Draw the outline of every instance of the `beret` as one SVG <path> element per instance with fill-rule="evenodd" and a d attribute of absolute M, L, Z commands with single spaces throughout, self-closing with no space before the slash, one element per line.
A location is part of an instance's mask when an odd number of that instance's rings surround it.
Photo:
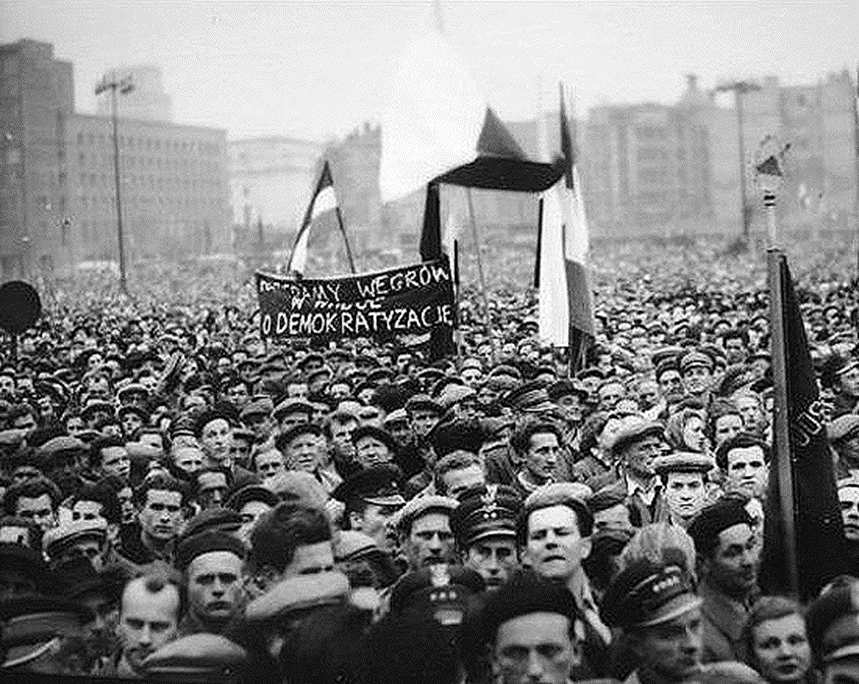
<path fill-rule="evenodd" d="M 92 620 L 94 616 L 88 608 L 61 597 L 31 594 L 11 597 L 0 602 L 0 621 L 4 625 L 0 637 L 0 651 L 4 656 L 4 660 L 0 666 L 4 669 L 26 664 L 44 654 L 53 639 L 64 636 L 85 636 L 84 626 Z"/>
<path fill-rule="evenodd" d="M 442 414 L 443 410 L 441 404 L 432 399 L 428 394 L 415 394 L 406 401 L 405 408 L 406 412 L 411 412 L 422 409 L 432 410 Z"/>
<path fill-rule="evenodd" d="M 563 584 L 542 578 L 531 570 L 522 570 L 514 575 L 495 592 L 489 594 L 481 614 L 481 624 L 483 628 L 483 638 L 486 643 L 493 643 L 502 624 L 517 617 L 537 613 L 555 613 L 567 617 L 571 622 L 576 619 L 577 611 L 575 600 L 567 587 Z"/>
<path fill-rule="evenodd" d="M 484 432 L 480 425 L 472 422 L 456 421 L 438 423 L 428 435 L 428 440 L 435 451 L 438 459 L 454 451 L 461 450 L 478 453 L 484 441 Z"/>
<path fill-rule="evenodd" d="M 228 532 L 238 530 L 242 523 L 242 518 L 236 511 L 229 509 L 215 506 L 204 510 L 192 517 L 187 523 L 182 533 L 181 540 L 189 538 L 194 535 L 207 531 L 219 530 Z"/>
<path fill-rule="evenodd" d="M 357 445 L 360 440 L 366 437 L 370 437 L 379 441 L 386 445 L 391 452 L 396 452 L 398 447 L 396 442 L 391 434 L 385 429 L 372 425 L 361 425 L 352 432 L 352 442 Z"/>
<path fill-rule="evenodd" d="M 612 451 L 617 454 L 633 444 L 650 436 L 655 436 L 661 439 L 664 437 L 664 426 L 659 422 L 640 419 L 629 422 L 620 429 L 615 436 L 611 446 Z"/>
<path fill-rule="evenodd" d="M 226 507 L 238 512 L 248 503 L 254 501 L 262 502 L 274 507 L 280 502 L 279 498 L 272 490 L 260 485 L 249 484 L 237 490 L 231 495 L 226 503 Z"/>
<path fill-rule="evenodd" d="M 516 489 L 504 485 L 490 484 L 477 489 L 469 490 L 461 500 L 459 506 L 452 512 L 450 521 L 452 530 L 460 548 L 464 549 L 480 539 L 492 536 L 508 536 L 512 538 L 516 536 L 516 520 L 522 505 L 522 500 Z"/>
<path fill-rule="evenodd" d="M 106 592 L 108 588 L 107 583 L 95 569 L 91 561 L 83 555 L 75 555 L 66 559 L 54 568 L 53 574 L 60 584 L 61 590 L 58 594 L 73 600 L 83 597 L 88 593 L 96 591 Z"/>
<path fill-rule="evenodd" d="M 272 413 L 274 409 L 274 406 L 271 398 L 267 396 L 251 400 L 242 410 L 240 414 L 240 419 L 243 420 L 248 417 L 254 415 L 268 415 Z"/>
<path fill-rule="evenodd" d="M 301 412 L 311 415 L 314 409 L 312 404 L 308 401 L 304 399 L 296 397 L 289 397 L 275 406 L 273 413 L 274 417 L 279 420 L 288 413 Z"/>
<path fill-rule="evenodd" d="M 393 614 L 400 614 L 406 611 L 414 611 L 431 614 L 441 624 L 445 626 L 461 624 L 466 615 L 468 598 L 485 590 L 485 583 L 480 574 L 473 570 L 460 566 L 449 566 L 445 564 L 436 564 L 427 568 L 407 573 L 392 588 L 390 600 L 390 609 Z"/>
<path fill-rule="evenodd" d="M 851 413 L 840 416 L 831 422 L 827 427 L 827 434 L 829 441 L 836 442 L 859 435 L 859 415 Z"/>
<path fill-rule="evenodd" d="M 459 504 L 457 500 L 452 498 L 433 494 L 413 498 L 401 509 L 395 517 L 395 524 L 398 530 L 404 533 L 409 529 L 414 521 L 430 513 L 445 513 L 449 515 Z"/>
<path fill-rule="evenodd" d="M 647 559 L 639 559 L 620 572 L 610 585 L 603 599 L 602 616 L 608 625 L 627 629 L 647 627 L 667 622 L 701 605 L 701 600 L 695 595 L 689 576 L 676 566 L 659 564 Z"/>
<path fill-rule="evenodd" d="M 716 467 L 715 460 L 711 457 L 701 453 L 689 452 L 677 452 L 658 457 L 653 460 L 653 469 L 659 474 L 665 474 L 673 472 L 681 472 L 692 473 L 696 472 L 707 473 Z"/>
<path fill-rule="evenodd" d="M 40 448 L 41 453 L 50 456 L 63 451 L 83 451 L 87 449 L 86 443 L 75 437 L 67 436 L 59 436 L 51 439 L 44 443 Z"/>
<path fill-rule="evenodd" d="M 626 489 L 613 486 L 608 486 L 599 490 L 589 497 L 586 502 L 589 509 L 593 514 L 613 507 L 626 502 Z"/>
<path fill-rule="evenodd" d="M 0 542 L 0 564 L 4 569 L 15 567 L 20 569 L 24 575 L 32 578 L 40 585 L 48 579 L 48 570 L 41 553 L 29 547 L 16 543 Z"/>
<path fill-rule="evenodd" d="M 607 374 L 597 367 L 593 367 L 585 368 L 577 373 L 576 378 L 581 380 L 586 379 L 592 377 L 600 379 L 605 379 L 607 376 Z"/>
<path fill-rule="evenodd" d="M 312 474 L 302 471 L 284 471 L 265 481 L 265 487 L 270 489 L 283 501 L 302 504 L 313 508 L 324 509 L 329 498 L 328 494 L 320 482 Z"/>
<path fill-rule="evenodd" d="M 398 482 L 402 476 L 402 472 L 397 466 L 390 464 L 382 464 L 363 469 L 343 481 L 332 493 L 333 498 L 348 504 L 360 501 L 381 506 L 403 506 L 406 502 L 399 491 Z"/>
<path fill-rule="evenodd" d="M 42 542 L 43 549 L 49 558 L 56 557 L 70 548 L 74 543 L 83 539 L 94 538 L 103 543 L 107 535 L 107 523 L 102 517 L 90 520 L 75 520 L 64 523 L 50 529 L 45 533 Z"/>
<path fill-rule="evenodd" d="M 184 571 L 196 557 L 207 553 L 223 551 L 232 553 L 244 560 L 246 550 L 243 543 L 236 537 L 227 532 L 215 529 L 198 532 L 183 539 L 178 545 L 174 562 L 177 568 Z"/>
<path fill-rule="evenodd" d="M 821 596 L 814 600 L 808 610 L 806 617 L 809 638 L 813 651 L 824 663 L 851 655 L 859 655 L 859 581 L 851 577 L 849 582 L 824 591 Z"/>
<path fill-rule="evenodd" d="M 718 537 L 721 532 L 736 525 L 743 524 L 753 525 L 753 521 L 745 506 L 744 502 L 736 498 L 725 497 L 706 507 L 698 514 L 686 530 L 694 542 L 697 554 L 705 556 L 709 555 L 718 544 Z"/>
<path fill-rule="evenodd" d="M 322 428 L 314 423 L 300 423 L 291 427 L 284 432 L 278 434 L 274 441 L 276 449 L 282 452 L 287 448 L 292 441 L 302 435 L 310 434 L 320 438 L 323 434 Z"/>
<path fill-rule="evenodd" d="M 319 606 L 343 603 L 349 591 L 349 582 L 345 574 L 335 571 L 306 575 L 300 575 L 283 580 L 262 595 L 249 603 L 245 611 L 245 619 L 250 622 L 264 622 L 284 617 L 292 613 Z"/>
<path fill-rule="evenodd" d="M 147 680 L 178 682 L 224 682 L 240 676 L 249 656 L 245 649 L 224 636 L 207 633 L 197 633 L 179 638 L 166 644 L 147 657 L 142 664 L 143 674 Z"/>

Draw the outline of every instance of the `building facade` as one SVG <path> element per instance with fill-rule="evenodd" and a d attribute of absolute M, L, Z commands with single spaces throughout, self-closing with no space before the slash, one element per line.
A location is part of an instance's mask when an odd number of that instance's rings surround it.
<path fill-rule="evenodd" d="M 163 79 L 163 72 L 159 67 L 152 65 L 132 65 L 115 69 L 104 74 L 104 79 L 120 79 L 129 77 L 134 85 L 134 89 L 122 97 L 122 113 L 124 118 L 172 123 L 173 119 L 172 99 L 165 89 Z M 110 116 L 110 104 L 108 98 L 100 98 L 97 107 L 97 113 L 102 116 Z"/>
<path fill-rule="evenodd" d="M 2 134 L 2 167 L 0 171 L 0 279 L 4 280 L 88 260 L 117 260 L 118 250 L 112 121 L 108 117 L 75 113 L 72 63 L 55 59 L 52 44 L 28 40 L 0 46 L 0 130 Z M 118 119 L 119 169 L 126 253 L 129 260 L 168 255 L 174 257 L 222 251 L 230 247 L 226 137 L 225 131 L 172 124 L 164 121 L 125 118 L 123 95 L 118 95 Z"/>

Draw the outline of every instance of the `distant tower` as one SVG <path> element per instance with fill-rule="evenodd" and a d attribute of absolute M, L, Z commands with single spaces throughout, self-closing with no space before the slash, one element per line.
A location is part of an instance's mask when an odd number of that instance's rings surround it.
<path fill-rule="evenodd" d="M 169 123 L 173 121 L 172 101 L 164 88 L 162 68 L 151 65 L 131 65 L 113 69 L 108 75 L 116 74 L 123 77 L 130 74 L 135 85 L 135 89 L 123 97 L 119 112 L 120 118 L 156 121 Z M 109 116 L 110 98 L 99 98 L 97 111 L 100 115 Z"/>

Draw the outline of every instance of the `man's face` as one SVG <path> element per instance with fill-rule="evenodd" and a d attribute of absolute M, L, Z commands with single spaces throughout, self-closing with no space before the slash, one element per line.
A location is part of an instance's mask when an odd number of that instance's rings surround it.
<path fill-rule="evenodd" d="M 651 674 L 653 681 L 672 683 L 684 682 L 691 679 L 698 672 L 701 657 L 703 624 L 700 609 L 695 608 L 667 622 L 641 629 L 635 636 L 634 652 L 639 656 L 640 662 L 639 670 L 643 670 Z"/>
<path fill-rule="evenodd" d="M 205 623 L 223 624 L 236 614 L 242 604 L 242 559 L 233 553 L 226 551 L 216 551 L 202 554 L 193 559 L 188 568 L 188 599 L 189 611 Z"/>
<path fill-rule="evenodd" d="M 306 399 L 308 395 L 309 391 L 306 383 L 290 383 L 287 387 L 287 396 L 290 398 L 295 398 Z"/>
<path fill-rule="evenodd" d="M 683 384 L 679 372 L 675 370 L 667 370 L 661 374 L 658 381 L 660 386 L 662 395 L 670 402 L 676 402 L 682 398 L 684 391 Z"/>
<path fill-rule="evenodd" d="M 77 416 L 72 416 L 66 422 L 66 431 L 69 436 L 76 436 L 85 430 L 84 420 Z"/>
<path fill-rule="evenodd" d="M 554 474 L 560 452 L 560 447 L 557 436 L 550 432 L 538 432 L 531 436 L 528 450 L 525 455 L 524 464 L 525 469 L 534 482 L 543 483 L 549 480 Z"/>
<path fill-rule="evenodd" d="M 438 422 L 440 417 L 437 411 L 427 408 L 416 408 L 411 414 L 412 429 L 418 437 L 422 438 L 426 436 Z"/>
<path fill-rule="evenodd" d="M 461 494 L 469 489 L 481 486 L 487 481 L 482 467 L 478 464 L 474 464 L 463 468 L 456 469 L 444 473 L 441 478 L 447 495 L 454 498 L 458 498 Z"/>
<path fill-rule="evenodd" d="M 320 463 L 322 455 L 322 438 L 314 434 L 308 433 L 296 435 L 285 447 L 285 467 L 289 470 L 297 470 L 311 473 L 315 472 Z"/>
<path fill-rule="evenodd" d="M 518 566 L 518 558 L 516 541 L 513 537 L 505 536 L 492 536 L 477 541 L 468 547 L 463 559 L 463 565 L 479 573 L 486 583 L 487 590 L 495 590 L 505 583 Z"/>
<path fill-rule="evenodd" d="M 250 456 L 252 446 L 250 441 L 245 436 L 239 437 L 234 435 L 231 442 L 230 449 L 230 457 L 232 462 L 247 468 Z"/>
<path fill-rule="evenodd" d="M 859 542 L 859 487 L 852 486 L 841 487 L 838 491 L 838 495 L 843 521 L 845 538 L 854 542 Z"/>
<path fill-rule="evenodd" d="M 174 463 L 178 468 L 187 473 L 192 474 L 202 469 L 203 465 L 204 455 L 201 450 L 191 447 L 177 449 L 174 456 Z"/>
<path fill-rule="evenodd" d="M 742 417 L 744 428 L 746 431 L 754 433 L 760 430 L 765 421 L 760 404 L 755 397 L 745 396 L 740 396 L 735 400 L 735 404 Z"/>
<path fill-rule="evenodd" d="M 757 535 L 747 523 L 741 523 L 722 531 L 719 535 L 719 543 L 711 558 L 705 561 L 708 581 L 727 595 L 733 597 L 745 597 L 756 586 L 760 551 Z"/>
<path fill-rule="evenodd" d="M 568 683 L 571 668 L 578 663 L 577 650 L 570 634 L 570 621 L 568 617 L 555 613 L 542 613 L 538 612 L 515 617 L 502 623 L 498 630 L 493 650 L 493 670 L 501 684 L 564 684 Z"/>
<path fill-rule="evenodd" d="M 57 523 L 56 515 L 52 508 L 52 502 L 49 494 L 45 494 L 38 497 L 31 498 L 25 497 L 20 497 L 17 502 L 15 515 L 26 519 L 33 520 L 43 532 L 55 526 Z"/>
<path fill-rule="evenodd" d="M 726 475 L 727 483 L 744 491 L 754 496 L 760 496 L 765 492 L 767 483 L 767 470 L 763 450 L 758 446 L 732 449 L 727 456 L 727 471 Z"/>
<path fill-rule="evenodd" d="M 331 421 L 331 443 L 335 452 L 346 457 L 350 457 L 354 455 L 355 449 L 352 439 L 352 434 L 358 426 L 357 420 L 350 420 L 342 423 L 337 421 Z"/>
<path fill-rule="evenodd" d="M 785 682 L 802 682 L 811 665 L 811 648 L 807 637 L 805 622 L 797 613 L 765 621 L 752 628 L 752 655 L 757 669 L 768 682 L 778 683 Z"/>
<path fill-rule="evenodd" d="M 367 468 L 377 465 L 390 463 L 393 457 L 390 450 L 386 444 L 380 440 L 370 435 L 365 435 L 358 440 L 355 446 L 355 454 L 356 460 L 362 467 Z"/>
<path fill-rule="evenodd" d="M 683 384 L 687 393 L 695 395 L 700 394 L 706 391 L 710 388 L 712 381 L 712 372 L 705 366 L 701 365 L 697 365 L 687 369 L 683 375 Z"/>
<path fill-rule="evenodd" d="M 279 422 L 279 429 L 283 434 L 293 427 L 305 424 L 310 422 L 310 413 L 302 409 L 302 410 L 287 413 L 282 416 Z"/>
<path fill-rule="evenodd" d="M 140 582 L 134 582 L 125 589 L 122 599 L 118 632 L 122 645 L 123 655 L 135 671 L 140 671 L 142 661 L 157 649 L 176 638 L 178 629 L 179 593 L 171 584 L 155 594 L 149 592 Z"/>
<path fill-rule="evenodd" d="M 270 479 L 285 471 L 286 467 L 283 455 L 278 450 L 271 450 L 257 455 L 255 460 L 257 472 L 262 480 L 265 481 Z"/>
<path fill-rule="evenodd" d="M 601 386 L 598 391 L 599 406 L 599 410 L 610 412 L 614 407 L 625 395 L 624 386 L 620 383 L 611 382 L 613 383 L 607 383 Z"/>
<path fill-rule="evenodd" d="M 238 383 L 229 387 L 226 394 L 227 400 L 235 407 L 240 410 L 246 406 L 250 399 L 248 392 L 247 387 L 244 383 Z"/>
<path fill-rule="evenodd" d="M 448 515 L 443 513 L 434 513 L 430 512 L 413 521 L 409 535 L 404 539 L 403 550 L 408 560 L 410 569 L 416 570 L 438 563 L 451 563 L 455 560 L 453 535 L 451 531 Z"/>
<path fill-rule="evenodd" d="M 266 413 L 254 413 L 245 416 L 243 420 L 245 426 L 254 433 L 254 436 L 257 441 L 264 441 L 271 433 L 274 426 L 274 422 L 271 416 Z"/>
<path fill-rule="evenodd" d="M 594 530 L 612 530 L 623 529 L 628 530 L 632 528 L 629 510 L 624 502 L 622 502 L 600 511 L 594 512 Z"/>
<path fill-rule="evenodd" d="M 80 500 L 75 502 L 72 508 L 72 520 L 89 520 L 104 519 L 103 512 L 103 504 L 96 501 Z"/>
<path fill-rule="evenodd" d="M 646 381 L 639 384 L 637 390 L 637 395 L 638 401 L 643 410 L 647 410 L 656 405 L 659 401 L 659 385 L 654 381 Z"/>
<path fill-rule="evenodd" d="M 334 401 L 339 401 L 348 397 L 351 395 L 351 388 L 348 383 L 340 382 L 335 382 L 329 385 L 328 394 Z"/>
<path fill-rule="evenodd" d="M 38 479 L 43 475 L 40 470 L 34 466 L 28 465 L 20 465 L 13 470 L 12 475 L 12 483 L 13 485 Z"/>
<path fill-rule="evenodd" d="M 13 377 L 7 374 L 0 374 L 0 398 L 10 399 L 15 397 L 15 381 Z"/>
<path fill-rule="evenodd" d="M 388 523 L 402 506 L 398 505 L 387 506 L 375 504 L 366 504 L 362 513 L 354 512 L 350 514 L 351 526 L 353 530 L 359 531 L 373 538 L 381 549 L 386 549 L 390 544 L 388 538 Z"/>
<path fill-rule="evenodd" d="M 411 443 L 413 436 L 411 426 L 407 420 L 395 420 L 397 421 L 386 423 L 384 426 L 399 445 L 405 445 Z"/>
<path fill-rule="evenodd" d="M 213 465 L 225 465 L 229 463 L 230 447 L 232 439 L 232 429 L 226 420 L 219 418 L 209 422 L 203 429 L 200 441 L 209 461 Z"/>
<path fill-rule="evenodd" d="M 297 547 L 291 563 L 285 568 L 282 579 L 303 575 L 310 575 L 334 571 L 334 559 L 331 541 L 324 541 L 318 543 L 301 545 Z"/>
<path fill-rule="evenodd" d="M 250 535 L 256 523 L 263 514 L 273 508 L 268 504 L 261 501 L 249 501 L 243 506 L 239 512 L 242 519 L 242 524 L 237 535 L 248 544 Z"/>
<path fill-rule="evenodd" d="M 182 519 L 181 506 L 182 493 L 168 490 L 159 490 L 149 489 L 146 494 L 147 498 L 138 515 L 143 534 L 160 541 L 165 542 L 174 538 L 178 533 Z"/>
<path fill-rule="evenodd" d="M 479 384 L 482 379 L 483 375 L 482 371 L 478 368 L 470 366 L 461 372 L 460 377 L 465 384 L 471 387 L 474 387 Z"/>
<path fill-rule="evenodd" d="M 105 475 L 114 475 L 118 476 L 126 483 L 130 475 L 130 468 L 131 464 L 128 452 L 125 447 L 113 446 L 102 449 L 102 470 Z"/>
<path fill-rule="evenodd" d="M 582 538 L 579 530 L 576 512 L 568 506 L 560 504 L 533 511 L 528 518 L 527 527 L 526 554 L 534 570 L 543 577 L 562 579 L 568 579 L 581 570 L 581 561 L 589 555 L 591 547 L 590 539 Z"/>
<path fill-rule="evenodd" d="M 129 438 L 134 434 L 136 430 L 143 426 L 143 421 L 140 416 L 130 411 L 123 413 L 120 423 L 121 428 L 124 435 Z"/>
<path fill-rule="evenodd" d="M 628 472 L 635 477 L 646 479 L 653 477 L 655 473 L 652 466 L 654 458 L 660 455 L 662 442 L 657 436 L 649 435 L 635 442 L 626 448 L 623 457 Z"/>
<path fill-rule="evenodd" d="M 675 472 L 668 474 L 666 483 L 665 496 L 670 512 L 677 518 L 684 520 L 689 520 L 693 517 L 702 509 L 706 502 L 706 490 L 702 473 L 689 473 Z"/>
<path fill-rule="evenodd" d="M 100 571 L 104 566 L 104 549 L 105 551 L 104 541 L 100 541 L 96 539 L 91 538 L 80 540 L 74 543 L 70 549 L 64 554 L 63 558 L 71 557 L 79 555 L 87 558 L 92 564 L 96 571 Z"/>
<path fill-rule="evenodd" d="M 202 508 L 206 509 L 223 505 L 229 487 L 225 473 L 221 472 L 201 472 L 197 477 L 198 486 L 197 501 Z"/>
<path fill-rule="evenodd" d="M 714 432 L 716 447 L 737 434 L 743 430 L 743 421 L 741 416 L 737 414 L 726 414 L 716 419 L 714 426 Z"/>

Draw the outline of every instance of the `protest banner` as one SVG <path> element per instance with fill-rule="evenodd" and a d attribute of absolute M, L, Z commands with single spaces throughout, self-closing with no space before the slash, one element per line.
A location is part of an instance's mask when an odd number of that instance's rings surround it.
<path fill-rule="evenodd" d="M 437 328 L 456 328 L 456 309 L 454 304 L 453 281 L 448 259 L 441 259 L 380 272 L 324 279 L 292 279 L 260 272 L 256 274 L 261 334 L 266 338 L 307 338 L 311 340 L 326 341 L 343 338 L 368 337 L 424 333 Z"/>

